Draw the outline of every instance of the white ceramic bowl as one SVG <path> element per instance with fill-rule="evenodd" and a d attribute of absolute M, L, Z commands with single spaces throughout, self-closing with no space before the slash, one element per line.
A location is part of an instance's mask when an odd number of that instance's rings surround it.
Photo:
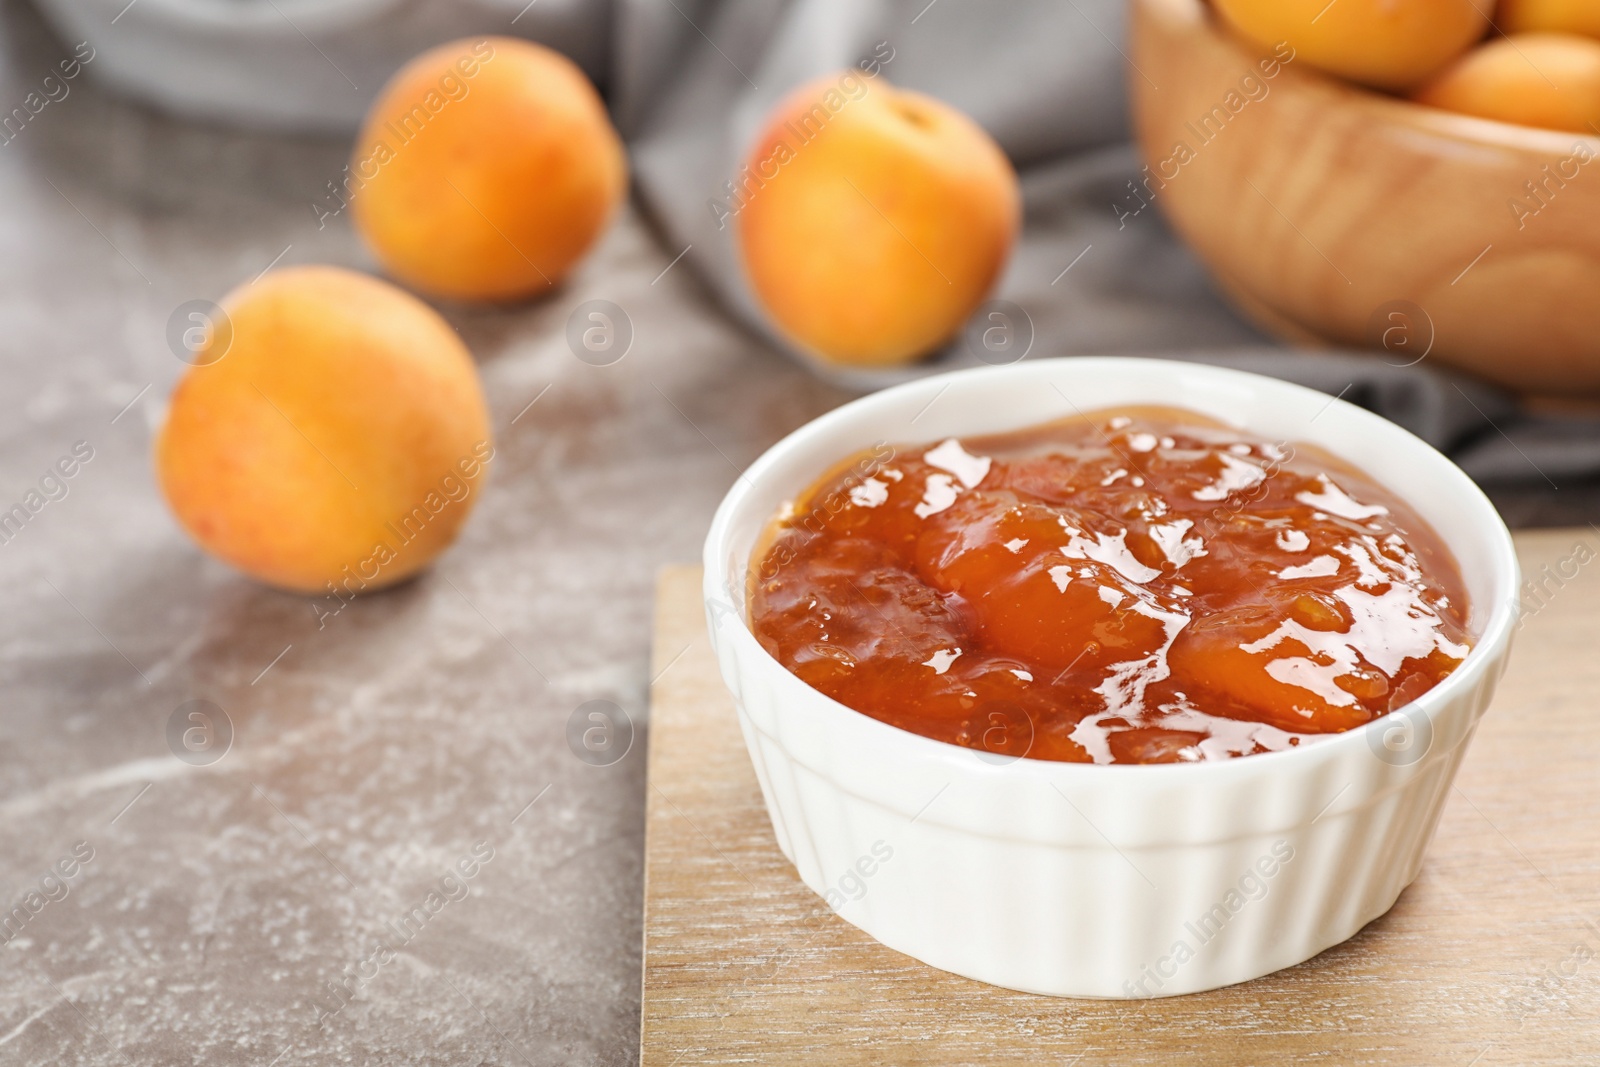
<path fill-rule="evenodd" d="M 933 966 L 1011 989 L 1056 995 L 1117 998 L 1182 994 L 1244 981 L 1308 959 L 1384 913 L 1416 875 L 1457 768 L 1506 662 L 1515 620 L 1518 568 L 1509 534 L 1491 504 L 1456 466 L 1412 434 L 1362 409 L 1286 382 L 1204 365 L 1124 358 L 1072 358 L 963 371 L 916 381 L 857 400 L 796 430 L 753 464 L 720 505 L 705 545 L 705 586 L 710 632 L 780 846 L 805 883 L 874 939 Z M 753 545 L 773 514 L 836 462 L 879 441 L 903 444 L 1012 429 L 1117 404 L 1181 405 L 1270 438 L 1317 444 L 1361 467 L 1410 503 L 1445 538 L 1467 581 L 1475 646 L 1462 666 L 1421 700 L 1365 727 L 1289 751 L 1192 764 L 1100 766 L 997 757 L 909 733 L 849 709 L 800 681 L 762 649 L 746 624 L 744 589 Z"/>
<path fill-rule="evenodd" d="M 594 77 L 604 74 L 610 43 L 603 6 L 579 0 L 304 0 L 33 0 L 63 42 L 89 41 L 95 51 L 84 71 L 117 92 L 184 117 L 259 127 L 353 133 L 383 84 L 407 61 L 429 47 L 456 38 L 489 34 L 526 35 L 565 53 Z M 307 190 L 308 200 L 320 203 L 328 190 Z"/>

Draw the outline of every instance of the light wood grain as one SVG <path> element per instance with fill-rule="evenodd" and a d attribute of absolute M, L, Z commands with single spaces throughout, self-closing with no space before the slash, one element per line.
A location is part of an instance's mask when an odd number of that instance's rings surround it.
<path fill-rule="evenodd" d="M 1132 11 L 1130 90 L 1140 143 L 1154 177 L 1147 192 L 1129 195 L 1126 210 L 1149 198 L 1199 255 L 1232 300 L 1264 328 L 1290 339 L 1372 346 L 1392 324 L 1411 331 L 1391 333 L 1388 360 L 1399 365 L 1421 355 L 1431 335 L 1430 359 L 1456 365 L 1521 391 L 1600 393 L 1600 138 L 1497 123 L 1417 105 L 1325 77 L 1297 58 L 1266 79 L 1257 65 L 1261 55 L 1218 25 L 1200 0 L 1134 0 Z M 1568 162 L 1566 179 L 1550 181 L 1542 168 L 1570 160 L 1580 142 L 1598 157 L 1589 163 Z M 1374 313 L 1400 299 L 1423 309 L 1401 321 Z M 1171 162 L 1180 143 L 1194 154 L 1186 163 Z M 1524 183 L 1547 183 L 1540 202 Z M 1199 123 L 1216 109 L 1221 112 L 1205 130 Z"/>
<path fill-rule="evenodd" d="M 775 843 L 731 705 L 706 639 L 697 568 L 668 569 L 659 584 L 649 761 L 642 1052 L 644 1067 L 747 1063 L 808 1064 L 1253 1064 L 1299 1062 L 1492 1067 L 1600 1063 L 1600 575 L 1598 558 L 1551 590 L 1526 623 L 1495 705 L 1478 731 L 1420 876 L 1391 911 L 1352 939 L 1301 965 L 1227 990 L 1156 1001 L 1122 1002 L 1063 1000 L 1010 992 L 937 971 L 883 947 L 833 914 L 798 879 Z M 1587 530 L 1530 533 L 1517 537 L 1526 576 L 1536 580 L 1583 544 L 1600 554 L 1600 535 Z"/>

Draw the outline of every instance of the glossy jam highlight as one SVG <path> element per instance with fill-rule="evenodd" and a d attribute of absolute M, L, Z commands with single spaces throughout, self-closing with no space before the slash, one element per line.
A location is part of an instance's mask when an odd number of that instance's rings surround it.
<path fill-rule="evenodd" d="M 998 435 L 873 448 L 840 464 L 777 516 L 753 559 L 749 598 L 753 631 L 766 650 L 805 682 L 853 709 L 914 733 L 1006 757 L 1105 763 L 1201 761 L 1279 750 L 1362 725 L 1417 698 L 1455 669 L 1469 652 L 1467 603 L 1459 570 L 1435 531 L 1370 477 L 1313 446 L 1260 439 L 1175 408 L 1128 408 Z"/>

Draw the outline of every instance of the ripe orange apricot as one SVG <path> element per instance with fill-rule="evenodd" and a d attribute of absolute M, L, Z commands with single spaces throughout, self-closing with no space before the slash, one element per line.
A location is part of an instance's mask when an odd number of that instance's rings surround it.
<path fill-rule="evenodd" d="M 904 364 L 930 352 L 958 331 L 996 280 L 1014 241 L 1020 220 L 1020 195 L 1015 173 L 1000 147 L 970 118 L 938 100 L 850 71 L 823 77 L 794 91 L 773 108 L 718 217 L 733 216 L 742 263 L 755 294 L 781 332 L 798 346 L 832 362 L 863 367 Z"/>
<path fill-rule="evenodd" d="M 1330 0 L 1213 0 L 1227 21 L 1254 43 L 1267 49 L 1287 41 L 1298 59 L 1323 70 L 1378 89 L 1406 89 L 1421 83 L 1484 35 L 1488 25 L 1486 0 Z"/>
<path fill-rule="evenodd" d="M 168 416 L 155 442 L 155 466 L 163 493 L 182 526 L 209 552 L 263 582 L 301 592 L 349 596 L 393 583 L 421 569 L 452 541 L 475 503 L 493 452 L 488 417 L 472 357 L 447 323 L 422 301 L 378 279 L 333 267 L 299 267 L 273 272 L 223 298 L 227 326 L 213 329 L 172 395 Z"/>
<path fill-rule="evenodd" d="M 1585 133 L 1600 133 L 1600 42 L 1576 35 L 1533 33 L 1492 40 L 1464 56 L 1414 95 L 1416 101 L 1445 109 L 1516 124 Z"/>
<path fill-rule="evenodd" d="M 346 183 L 356 225 L 385 270 L 403 282 L 431 295 L 468 300 L 504 301 L 528 297 L 555 286 L 595 241 L 626 191 L 626 162 L 622 145 L 593 86 L 574 63 L 551 49 L 519 39 L 492 37 L 446 43 L 415 58 L 393 77 L 371 108 L 356 144 Z"/>
<path fill-rule="evenodd" d="M 1591 0 L 1499 0 L 1495 13 L 1495 23 L 1504 33 L 1549 32 L 1574 33 L 1600 38 L 1600 5 Z"/>

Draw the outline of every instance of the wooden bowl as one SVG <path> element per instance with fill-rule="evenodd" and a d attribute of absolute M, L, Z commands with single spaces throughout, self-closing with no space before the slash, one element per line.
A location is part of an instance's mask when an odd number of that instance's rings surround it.
<path fill-rule="evenodd" d="M 1200 0 L 1132 0 L 1130 79 L 1136 128 L 1147 166 L 1118 212 L 1134 214 L 1155 203 L 1202 260 L 1230 299 L 1263 327 L 1294 342 L 1374 346 L 1391 365 L 1434 359 L 1526 393 L 1600 395 L 1600 138 L 1505 124 L 1429 108 L 1347 84 L 1295 60 L 1276 62 L 1232 34 Z"/>

